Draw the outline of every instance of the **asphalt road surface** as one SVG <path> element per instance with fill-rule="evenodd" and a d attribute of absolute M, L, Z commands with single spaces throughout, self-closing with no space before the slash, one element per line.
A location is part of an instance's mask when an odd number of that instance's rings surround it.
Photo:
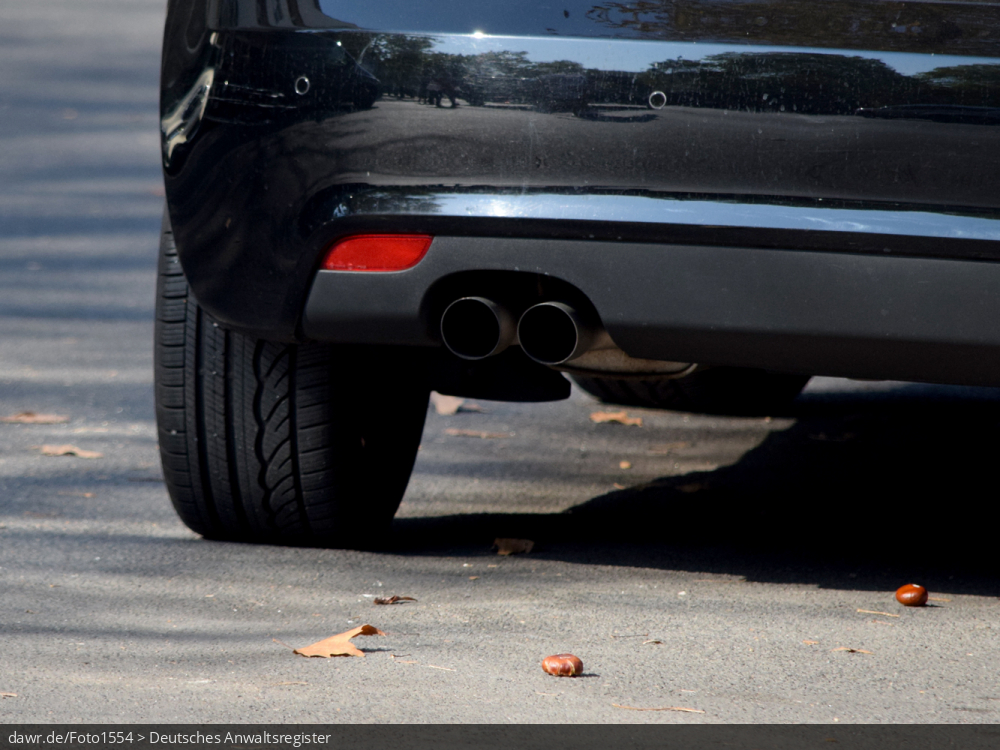
<path fill-rule="evenodd" d="M 370 553 L 205 542 L 181 525 L 169 505 L 158 463 L 152 397 L 151 347 L 155 257 L 162 200 L 158 161 L 156 95 L 162 0 L 53 0 L 0 5 L 0 410 L 68 415 L 65 425 L 0 424 L 0 709 L 0 722 L 995 722 L 1000 716 L 1000 581 L 996 559 L 999 394 L 992 390 L 815 379 L 789 412 L 763 418 L 722 418 L 632 409 L 643 425 L 595 424 L 589 414 L 603 407 L 579 391 L 567 402 L 531 405 L 478 402 L 482 410 L 429 416 L 415 475 L 384 550 Z M 357 639 L 367 658 L 305 659 L 277 641 L 298 647 L 364 623 L 380 627 L 387 636 Z M 569 650 L 584 659 L 584 677 L 552 678 L 539 669 L 542 657 Z M 913 579 L 930 587 L 933 607 L 904 610 L 891 593 Z M 532 553 L 500 558 L 490 548 L 494 537 L 532 539 Z M 103 454 L 98 458 L 44 456 L 36 446 L 64 444 Z M 418 601 L 377 607 L 371 599 L 396 594 Z M 504 434 L 486 439 L 446 434 L 448 428 Z M 636 712 L 620 706 L 695 710 Z"/>

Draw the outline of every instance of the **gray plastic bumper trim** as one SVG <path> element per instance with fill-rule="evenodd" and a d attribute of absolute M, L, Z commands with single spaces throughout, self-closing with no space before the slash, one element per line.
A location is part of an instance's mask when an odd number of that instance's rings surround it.
<path fill-rule="evenodd" d="M 591 300 L 615 343 L 633 357 L 754 367 L 818 374 L 1000 386 L 1000 264 L 974 261 L 787 250 L 551 240 L 438 237 L 421 263 L 406 271 L 386 273 L 318 272 L 309 295 L 304 318 L 305 335 L 318 340 L 349 343 L 436 345 L 435 323 L 424 319 L 425 294 L 435 282 L 454 273 L 478 270 L 521 271 L 555 276 L 575 286 Z"/>

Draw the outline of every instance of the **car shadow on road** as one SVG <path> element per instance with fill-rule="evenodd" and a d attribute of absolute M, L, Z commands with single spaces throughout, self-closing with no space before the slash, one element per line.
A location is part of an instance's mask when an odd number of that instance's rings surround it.
<path fill-rule="evenodd" d="M 559 514 L 491 514 L 399 519 L 394 528 L 393 546 L 404 553 L 486 554 L 494 537 L 528 538 L 537 544 L 531 556 L 575 563 L 630 566 L 741 576 L 750 581 L 808 584 L 854 590 L 892 590 L 913 579 L 935 590 L 1000 597 L 1000 559 L 997 538 L 1000 437 L 1000 397 L 994 392 L 960 398 L 927 399 L 918 385 L 910 394 L 801 398 L 791 413 L 797 420 L 787 429 L 775 431 L 734 464 L 714 470 L 670 476 L 599 496 Z"/>

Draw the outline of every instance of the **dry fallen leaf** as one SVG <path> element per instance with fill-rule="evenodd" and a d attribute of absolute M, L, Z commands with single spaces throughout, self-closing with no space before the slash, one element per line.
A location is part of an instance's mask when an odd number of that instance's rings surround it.
<path fill-rule="evenodd" d="M 506 556 L 514 554 L 530 553 L 535 543 L 531 540 L 504 538 L 497 538 L 494 542 L 493 546 L 497 548 L 497 555 Z"/>
<path fill-rule="evenodd" d="M 613 483 L 613 487 L 618 490 L 622 490 L 626 489 L 626 486 L 622 484 L 618 483 Z"/>
<path fill-rule="evenodd" d="M 453 415 L 457 413 L 464 403 L 464 398 L 445 395 L 432 391 L 430 396 L 430 400 L 435 409 L 436 413 L 440 415 Z"/>
<path fill-rule="evenodd" d="M 619 468 L 625 470 L 630 469 L 632 466 L 631 462 L 627 461 L 621 461 L 619 464 Z"/>
<path fill-rule="evenodd" d="M 30 411 L 26 411 L 3 417 L 0 417 L 0 422 L 9 423 L 34 424 L 59 424 L 69 422 L 70 416 L 51 414 L 43 414 Z"/>
<path fill-rule="evenodd" d="M 103 457 L 102 453 L 94 451 L 85 450 L 71 444 L 57 445 L 52 445 L 46 444 L 41 446 L 32 446 L 41 451 L 42 455 L 49 456 L 75 456 L 90 459 L 94 459 Z"/>
<path fill-rule="evenodd" d="M 400 596 L 394 595 L 390 597 L 378 597 L 373 599 L 373 605 L 390 605 L 405 601 L 417 601 L 415 598 L 407 596 Z"/>
<path fill-rule="evenodd" d="M 643 641 L 644 642 L 640 645 L 654 644 L 661 645 L 664 643 L 660 640 L 657 640 L 653 639 L 655 640 L 651 640 Z"/>
<path fill-rule="evenodd" d="M 448 428 L 444 430 L 445 434 L 452 436 L 474 437 L 484 439 L 499 439 L 512 437 L 514 433 L 507 433 L 480 431 L 467 429 Z"/>
<path fill-rule="evenodd" d="M 302 656 L 327 658 L 335 656 L 365 656 L 364 652 L 353 645 L 349 639 L 359 635 L 369 636 L 376 635 L 385 636 L 384 632 L 370 625 L 365 624 L 351 630 L 330 637 L 300 649 L 294 649 L 294 653 Z"/>
<path fill-rule="evenodd" d="M 840 647 L 830 650 L 835 652 L 840 651 L 844 651 L 850 653 L 860 653 L 873 655 L 875 653 L 870 651 L 862 649 L 857 649 L 849 647 Z"/>
<path fill-rule="evenodd" d="M 432 391 L 430 395 L 430 400 L 437 414 L 449 416 L 456 414 L 464 403 L 465 398 L 445 395 Z"/>
<path fill-rule="evenodd" d="M 590 420 L 596 423 L 619 423 L 628 426 L 642 426 L 642 417 L 628 417 L 625 410 L 618 412 L 604 412 L 602 411 L 591 413 Z"/>
<path fill-rule="evenodd" d="M 803 640 L 802 642 L 807 645 L 816 645 L 820 642 L 817 641 L 809 640 Z"/>
<path fill-rule="evenodd" d="M 11 692 L 0 692 L 0 698 L 15 698 L 19 696 L 15 693 Z"/>
<path fill-rule="evenodd" d="M 480 578 L 479 576 L 470 576 L 469 578 L 470 582 L 472 580 L 476 580 Z"/>
<path fill-rule="evenodd" d="M 672 711 L 696 713 L 705 713 L 705 711 L 697 709 L 684 707 L 667 707 L 645 708 L 616 704 L 612 704 L 613 707 L 629 710 L 640 711 Z"/>
<path fill-rule="evenodd" d="M 466 403 L 464 398 L 445 395 L 432 391 L 431 393 L 430 400 L 437 414 L 448 416 L 453 415 L 459 412 L 483 412 L 487 411 L 481 406 L 473 403 Z"/>

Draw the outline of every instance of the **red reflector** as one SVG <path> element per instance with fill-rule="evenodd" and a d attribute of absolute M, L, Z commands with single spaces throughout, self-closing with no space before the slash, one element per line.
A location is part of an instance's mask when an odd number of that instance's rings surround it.
<path fill-rule="evenodd" d="M 354 271 L 397 271 L 413 267 L 423 258 L 430 246 L 434 237 L 423 235 L 358 235 L 341 240 L 329 250 L 322 264 L 323 270 Z"/>

